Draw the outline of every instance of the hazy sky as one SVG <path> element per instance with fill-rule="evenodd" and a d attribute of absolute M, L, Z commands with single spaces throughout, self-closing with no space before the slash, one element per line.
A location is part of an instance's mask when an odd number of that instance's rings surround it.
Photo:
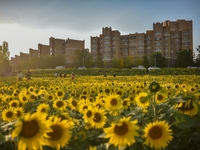
<path fill-rule="evenodd" d="M 114 30 L 118 30 L 123 35 L 137 32 L 142 33 L 153 29 L 153 23 L 160 22 L 167 20 L 175 21 L 179 19 L 193 20 L 193 45 L 194 51 L 200 43 L 200 0 L 0 0 L 0 45 L 2 45 L 3 41 L 7 41 L 9 45 L 10 55 L 12 57 L 21 53 L 19 52 L 29 53 L 29 48 L 38 49 L 38 43 L 48 45 L 50 37 L 65 39 L 69 38 L 72 39 L 85 40 L 85 48 L 90 48 L 90 36 L 99 36 L 102 32 L 102 27 L 110 27 Z"/>

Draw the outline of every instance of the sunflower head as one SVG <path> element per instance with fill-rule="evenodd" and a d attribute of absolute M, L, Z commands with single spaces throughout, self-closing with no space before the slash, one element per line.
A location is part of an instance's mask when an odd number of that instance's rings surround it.
<path fill-rule="evenodd" d="M 149 86 L 150 93 L 151 92 L 153 93 L 159 91 L 161 88 L 159 83 L 155 81 L 151 82 L 151 84 Z"/>

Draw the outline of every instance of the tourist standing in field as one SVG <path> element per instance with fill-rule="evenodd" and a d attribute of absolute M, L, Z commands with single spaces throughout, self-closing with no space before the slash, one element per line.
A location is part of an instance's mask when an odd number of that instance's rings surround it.
<path fill-rule="evenodd" d="M 74 79 L 74 73 L 72 71 L 71 78 L 73 81 Z"/>
<path fill-rule="evenodd" d="M 22 72 L 21 71 L 20 69 L 19 72 L 17 74 L 18 80 L 21 81 L 23 76 Z"/>
<path fill-rule="evenodd" d="M 29 69 L 28 70 L 28 71 L 26 75 L 27 79 L 30 80 L 31 78 L 31 73 Z"/>

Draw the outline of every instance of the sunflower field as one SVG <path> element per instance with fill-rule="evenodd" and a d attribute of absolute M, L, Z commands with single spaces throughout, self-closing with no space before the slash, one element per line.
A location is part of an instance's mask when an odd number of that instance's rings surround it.
<path fill-rule="evenodd" d="M 24 79 L 19 82 L 16 77 L 0 78 L 0 150 L 86 150 L 182 150 L 200 150 L 200 76 L 194 75 L 181 75 L 177 76 L 169 75 L 161 75 L 157 76 L 147 75 L 136 75 L 134 76 L 119 76 L 115 77 L 111 76 L 104 77 L 102 76 L 76 76 L 74 80 L 69 77 L 64 78 L 42 77 L 33 78 L 30 80 Z"/>

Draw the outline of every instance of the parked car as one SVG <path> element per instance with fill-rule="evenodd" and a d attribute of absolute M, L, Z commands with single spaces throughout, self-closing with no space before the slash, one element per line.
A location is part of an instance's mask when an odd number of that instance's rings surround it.
<path fill-rule="evenodd" d="M 160 68 L 158 67 L 150 67 L 149 66 L 148 71 L 155 70 L 160 70 Z"/>
<path fill-rule="evenodd" d="M 192 66 L 188 66 L 187 68 L 192 69 L 198 69 L 199 67 Z"/>
<path fill-rule="evenodd" d="M 146 69 L 144 66 L 140 65 L 136 66 L 138 67 L 132 67 L 132 69 Z"/>
<path fill-rule="evenodd" d="M 64 66 L 56 66 L 55 70 L 56 69 L 64 69 L 66 67 Z"/>
<path fill-rule="evenodd" d="M 79 66 L 81 67 L 78 67 L 78 69 L 85 69 L 87 68 L 83 66 Z"/>

